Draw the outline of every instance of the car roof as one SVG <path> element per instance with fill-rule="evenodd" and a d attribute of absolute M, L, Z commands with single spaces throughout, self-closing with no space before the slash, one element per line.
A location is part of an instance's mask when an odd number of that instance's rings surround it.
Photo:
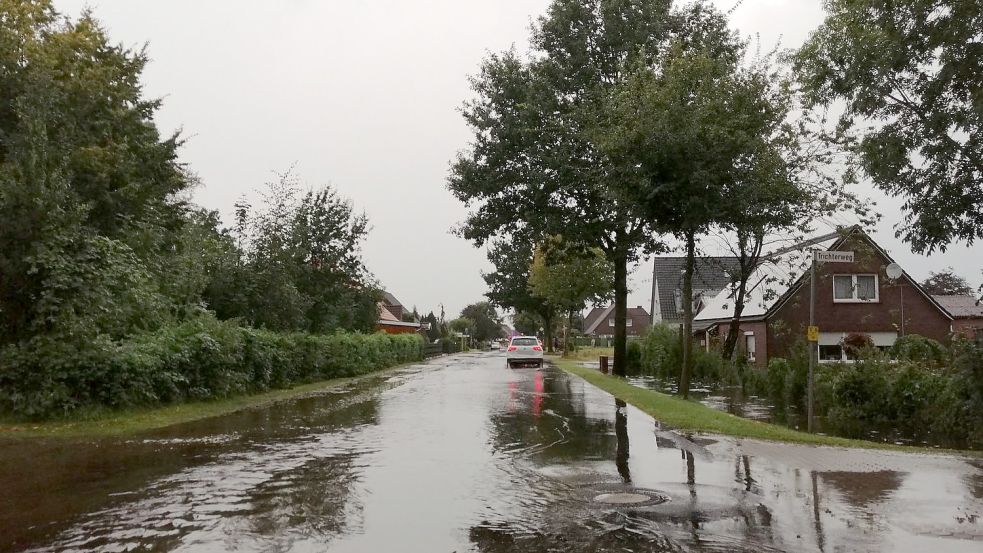
<path fill-rule="evenodd" d="M 512 340 L 519 339 L 538 339 L 538 337 L 534 336 L 514 336 L 510 339 Z"/>

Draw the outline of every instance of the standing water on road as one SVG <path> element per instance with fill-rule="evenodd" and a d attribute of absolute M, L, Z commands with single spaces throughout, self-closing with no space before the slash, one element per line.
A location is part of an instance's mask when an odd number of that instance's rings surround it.
<path fill-rule="evenodd" d="M 977 459 L 799 446 L 671 432 L 640 411 L 554 368 L 506 370 L 502 353 L 449 356 L 313 396 L 122 439 L 77 440 L 5 440 L 0 448 L 0 551 L 419 551 L 423 552 L 670 551 L 979 551 L 983 541 L 983 467 Z"/>

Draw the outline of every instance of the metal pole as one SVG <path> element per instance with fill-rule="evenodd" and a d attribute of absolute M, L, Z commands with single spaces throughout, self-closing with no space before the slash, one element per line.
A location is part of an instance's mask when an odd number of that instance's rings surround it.
<path fill-rule="evenodd" d="M 901 336 L 904 337 L 905 335 L 905 323 L 904 308 L 903 289 L 904 291 L 903 277 L 901 281 L 900 296 L 900 304 L 901 320 Z"/>
<path fill-rule="evenodd" d="M 813 432 L 814 387 L 814 370 L 818 349 L 818 340 L 816 341 L 809 341 L 808 391 L 807 404 L 807 429 L 809 433 Z M 815 326 L 815 308 L 816 286 L 816 255 L 814 250 L 811 267 L 810 284 L 811 289 L 810 300 L 810 318 L 809 327 Z"/>

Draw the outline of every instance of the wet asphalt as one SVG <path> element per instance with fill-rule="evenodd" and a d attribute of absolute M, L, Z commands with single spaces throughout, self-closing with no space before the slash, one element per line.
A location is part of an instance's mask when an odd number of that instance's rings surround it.
<path fill-rule="evenodd" d="M 0 551 L 313 551 L 364 552 L 741 551 L 983 551 L 983 463 L 977 458 L 798 446 L 673 432 L 638 410 L 556 368 L 507 370 L 501 353 L 476 353 L 446 357 L 374 377 L 325 393 L 122 439 L 78 440 L 5 440 L 0 443 Z"/>

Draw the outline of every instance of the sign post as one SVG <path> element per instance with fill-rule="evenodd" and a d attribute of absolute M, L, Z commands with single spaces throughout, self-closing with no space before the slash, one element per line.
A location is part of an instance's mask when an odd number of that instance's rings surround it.
<path fill-rule="evenodd" d="M 814 430 L 814 378 L 815 366 L 818 359 L 819 329 L 815 324 L 816 271 L 817 262 L 833 262 L 850 263 L 854 262 L 854 251 L 825 251 L 813 250 L 812 262 L 810 272 L 810 307 L 809 326 L 807 330 L 807 337 L 809 345 L 808 387 L 807 398 L 807 429 L 811 434 Z"/>

